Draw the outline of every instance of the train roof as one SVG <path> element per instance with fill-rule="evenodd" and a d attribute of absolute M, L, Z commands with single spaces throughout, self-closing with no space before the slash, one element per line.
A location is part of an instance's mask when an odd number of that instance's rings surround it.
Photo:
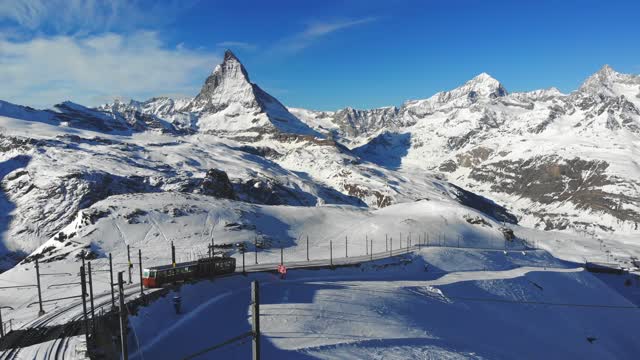
<path fill-rule="evenodd" d="M 165 265 L 156 266 L 147 268 L 144 269 L 146 270 L 155 270 L 160 271 L 167 270 L 175 268 L 181 268 L 197 265 L 198 261 L 191 261 L 187 262 L 177 263 L 175 267 L 171 264 Z"/>
<path fill-rule="evenodd" d="M 206 257 L 195 261 L 184 262 L 180 263 L 176 263 L 175 267 L 171 264 L 156 266 L 143 269 L 146 270 L 150 270 L 163 271 L 173 269 L 183 268 L 192 266 L 196 266 L 200 262 L 206 262 L 211 260 L 211 258 Z M 228 257 L 222 257 L 216 256 L 214 260 L 228 260 L 234 258 Z"/>

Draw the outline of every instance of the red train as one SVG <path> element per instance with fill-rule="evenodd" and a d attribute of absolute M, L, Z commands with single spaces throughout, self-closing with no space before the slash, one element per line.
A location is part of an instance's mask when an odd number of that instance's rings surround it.
<path fill-rule="evenodd" d="M 196 261 L 185 262 L 172 265 L 165 265 L 152 267 L 143 269 L 143 285 L 148 288 L 155 288 L 179 281 L 187 281 L 202 278 L 206 278 L 222 274 L 226 274 L 235 272 L 236 264 L 236 259 L 229 257 L 200 258 Z"/>

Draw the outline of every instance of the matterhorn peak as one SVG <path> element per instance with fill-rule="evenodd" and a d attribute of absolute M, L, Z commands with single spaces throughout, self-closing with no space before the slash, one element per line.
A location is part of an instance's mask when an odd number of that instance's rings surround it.
<path fill-rule="evenodd" d="M 223 59 L 222 63 L 217 65 L 212 73 L 206 80 L 200 92 L 193 101 L 190 106 L 192 111 L 217 111 L 227 106 L 232 103 L 240 103 L 249 108 L 255 107 L 257 105 L 252 84 L 250 82 L 248 73 L 240 61 L 230 50 L 226 50 Z"/>

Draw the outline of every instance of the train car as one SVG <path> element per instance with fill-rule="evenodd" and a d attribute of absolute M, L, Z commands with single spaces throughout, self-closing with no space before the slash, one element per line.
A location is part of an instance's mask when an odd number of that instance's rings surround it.
<path fill-rule="evenodd" d="M 143 286 L 150 288 L 162 287 L 166 284 L 194 280 L 198 278 L 204 278 L 211 277 L 222 274 L 234 273 L 236 265 L 236 259 L 229 257 L 210 257 L 188 262 L 178 263 L 174 266 L 170 264 L 143 269 Z"/>

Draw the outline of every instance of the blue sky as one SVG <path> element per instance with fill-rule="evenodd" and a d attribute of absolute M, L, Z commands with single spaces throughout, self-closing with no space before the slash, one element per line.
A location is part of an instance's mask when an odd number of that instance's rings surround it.
<path fill-rule="evenodd" d="M 429 97 L 438 91 L 454 88 L 481 72 L 486 72 L 501 81 L 509 91 L 523 91 L 554 86 L 565 92 L 573 91 L 587 77 L 606 63 L 622 73 L 640 73 L 640 2 L 577 0 L 555 1 L 477 1 L 473 0 L 319 1 L 122 1 L 0 0 L 0 99 L 40 107 L 69 99 L 86 105 L 96 105 L 116 97 L 143 99 L 157 95 L 195 95 L 206 77 L 221 57 L 224 48 L 231 48 L 247 67 L 252 80 L 289 106 L 331 110 L 348 106 L 363 108 L 400 104 L 406 100 Z"/>

